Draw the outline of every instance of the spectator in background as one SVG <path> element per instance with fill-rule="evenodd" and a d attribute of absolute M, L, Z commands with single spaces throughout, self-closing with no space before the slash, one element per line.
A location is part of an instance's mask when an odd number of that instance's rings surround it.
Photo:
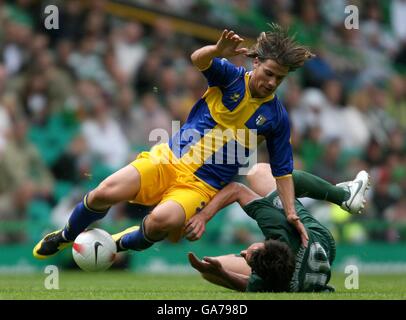
<path fill-rule="evenodd" d="M 385 159 L 382 165 L 378 167 L 375 167 L 372 173 L 374 177 L 375 184 L 374 185 L 373 204 L 375 208 L 376 212 L 378 218 L 385 219 L 383 214 L 388 207 L 396 203 L 398 194 L 395 191 L 393 187 L 395 186 L 392 180 L 392 171 L 391 164 Z"/>
<path fill-rule="evenodd" d="M 406 76 L 394 75 L 390 80 L 389 85 L 389 89 L 387 92 L 387 111 L 389 115 L 393 118 L 402 129 L 404 132 L 406 129 Z"/>
<path fill-rule="evenodd" d="M 190 110 L 189 97 L 182 96 L 176 95 L 170 95 L 167 99 L 167 106 L 168 110 L 170 113 L 173 120 L 182 122 L 181 123 L 182 126 L 186 121 L 188 116 L 190 112 Z"/>
<path fill-rule="evenodd" d="M 121 27 L 113 31 L 113 43 L 114 51 L 118 68 L 124 75 L 127 81 L 137 76 L 140 67 L 146 56 L 146 50 L 145 46 L 141 41 L 144 31 L 142 25 L 134 22 L 127 22 Z"/>
<path fill-rule="evenodd" d="M 120 124 L 113 118 L 106 101 L 103 97 L 99 97 L 94 100 L 90 110 L 88 110 L 87 118 L 81 125 L 82 132 L 91 156 L 93 160 L 102 164 L 112 170 L 116 170 L 128 162 L 129 152 L 129 143 L 120 127 Z"/>
<path fill-rule="evenodd" d="M 157 129 L 162 130 L 168 134 L 168 138 L 171 138 L 174 133 L 172 131 L 171 118 L 167 111 L 161 106 L 156 95 L 152 93 L 145 93 L 140 99 L 137 111 L 138 111 L 138 119 L 143 122 L 143 133 L 144 141 L 148 146 L 152 146 L 159 142 L 160 143 L 164 143 L 168 141 L 155 141 L 153 135 L 150 136 L 153 130 Z"/>
<path fill-rule="evenodd" d="M 144 151 L 157 142 L 155 141 L 150 141 L 150 133 L 155 129 L 162 129 L 167 131 L 169 138 L 171 135 L 171 117 L 159 103 L 155 94 L 151 93 L 144 93 L 141 97 L 139 102 L 135 101 L 133 91 L 128 87 L 122 87 L 118 95 L 116 101 L 116 118 L 120 125 L 134 152 Z"/>
<path fill-rule="evenodd" d="M 330 96 L 331 102 L 327 98 L 323 91 L 314 88 L 306 89 L 303 93 L 299 108 L 295 109 L 292 113 L 293 124 L 302 135 L 307 131 L 309 127 L 319 127 L 321 131 L 320 140 L 323 143 L 333 137 L 340 137 L 342 130 L 341 114 L 339 109 L 332 104 L 334 101 L 333 95 L 337 94 L 330 89 L 333 84 L 326 83 L 324 89 Z"/>
<path fill-rule="evenodd" d="M 6 146 L 0 155 L 0 211 L 2 219 L 25 218 L 24 214 L 31 200 L 38 198 L 48 201 L 52 201 L 54 180 L 51 173 L 42 160 L 40 154 L 33 144 L 27 140 L 27 123 L 21 120 L 13 124 L 10 137 Z"/>
<path fill-rule="evenodd" d="M 106 69 L 102 58 L 97 50 L 97 44 L 96 40 L 98 40 L 93 36 L 85 36 L 80 40 L 79 47 L 79 51 L 73 51 L 69 58 L 69 66 L 74 70 L 75 76 L 79 79 L 87 79 L 92 80 L 98 82 L 103 89 L 108 93 L 113 94 L 115 87 L 114 81 L 108 73 Z"/>
<path fill-rule="evenodd" d="M 377 1 L 371 1 L 365 6 L 366 18 L 361 22 L 360 31 L 363 43 L 362 44 L 365 55 L 366 62 L 368 66 L 363 72 L 361 76 L 363 83 L 368 82 L 372 82 L 387 79 L 393 74 L 393 68 L 391 64 L 391 60 L 397 51 L 398 44 L 396 40 L 389 31 L 388 32 L 383 24 L 383 10 Z"/>
<path fill-rule="evenodd" d="M 300 16 L 295 19 L 292 28 L 292 33 L 297 33 L 297 41 L 306 45 L 312 48 L 316 48 L 319 46 L 319 42 L 322 41 L 322 33 L 323 29 L 321 25 L 318 9 L 315 2 L 311 1 L 304 1 L 300 3 Z"/>
<path fill-rule="evenodd" d="M 359 76 L 366 67 L 364 54 L 358 30 L 354 29 L 348 30 L 341 24 L 334 29 L 328 30 L 323 37 L 323 57 L 325 61 L 331 68 L 338 79 L 344 86 L 344 91 L 355 89 L 359 84 Z"/>
<path fill-rule="evenodd" d="M 49 100 L 49 106 L 52 112 L 57 112 L 61 111 L 68 98 L 69 98 L 74 94 L 73 81 L 72 76 L 66 71 L 55 64 L 55 60 L 53 56 L 49 50 L 45 50 L 39 52 L 34 58 L 34 63 L 32 69 L 36 70 L 44 75 L 47 83 L 47 89 Z"/>
<path fill-rule="evenodd" d="M 399 200 L 390 206 L 385 210 L 384 215 L 385 219 L 391 224 L 391 227 L 387 230 L 386 235 L 388 241 L 393 242 L 405 241 L 406 239 L 406 197 L 404 194 Z M 394 227 L 398 225 L 398 228 Z"/>
<path fill-rule="evenodd" d="M 150 52 L 152 53 L 148 54 L 144 62 L 140 68 L 139 74 L 143 76 L 138 76 L 133 79 L 133 89 L 142 95 L 144 93 L 153 91 L 154 88 L 158 88 L 158 81 L 159 83 L 158 75 L 160 74 L 161 66 L 162 61 L 160 55 L 155 52 Z"/>
<path fill-rule="evenodd" d="M 337 184 L 342 178 L 344 176 L 340 164 L 341 147 L 339 138 L 331 138 L 326 144 L 324 154 L 321 161 L 314 169 L 315 174 L 332 183 L 333 184 Z"/>
<path fill-rule="evenodd" d="M 0 63 L 0 96 L 2 96 L 3 95 L 5 91 L 8 78 L 7 70 L 5 66 L 3 66 L 5 65 Z"/>
<path fill-rule="evenodd" d="M 74 46 L 73 42 L 67 39 L 61 39 L 57 42 L 55 50 L 55 62 L 59 68 L 60 68 L 66 72 L 73 78 L 75 74 L 74 69 L 70 66 L 69 61 L 69 57 L 71 56 L 73 49 L 74 51 Z"/>
<path fill-rule="evenodd" d="M 313 172 L 320 162 L 324 153 L 324 146 L 321 142 L 321 128 L 317 125 L 310 125 L 307 129 L 303 136 L 303 141 L 299 147 L 298 151 L 300 155 L 303 160 L 305 169 Z"/>
<path fill-rule="evenodd" d="M 325 81 L 322 87 L 327 99 L 329 107 L 329 111 L 322 122 L 328 122 L 328 125 L 323 127 L 326 131 L 328 126 L 332 136 L 338 136 L 341 141 L 342 148 L 351 151 L 360 153 L 362 149 L 368 143 L 369 137 L 368 127 L 367 126 L 359 111 L 351 106 L 347 106 L 344 96 L 344 88 L 338 79 L 330 79 Z M 345 124 L 345 130 L 343 130 L 342 124 Z M 333 119 L 335 121 L 335 125 L 333 128 Z"/>
<path fill-rule="evenodd" d="M 4 105 L 4 101 L 0 101 L 0 153 L 1 155 L 3 151 L 6 146 L 11 127 L 11 118 L 6 106 Z"/>
<path fill-rule="evenodd" d="M 389 133 L 395 128 L 396 124 L 394 119 L 390 117 L 386 110 L 388 101 L 386 93 L 383 88 L 377 85 L 371 85 L 366 87 L 367 95 L 369 99 L 369 104 L 365 114 L 368 128 L 375 140 L 383 147 L 388 143 L 389 139 Z"/>
<path fill-rule="evenodd" d="M 32 30 L 26 25 L 17 22 L 12 20 L 6 20 L 4 27 L 4 38 L 2 42 L 2 59 L 7 71 L 9 75 L 14 75 L 21 71 L 24 65 L 27 61 L 27 49 L 29 45 L 32 34 Z"/>
<path fill-rule="evenodd" d="M 397 39 L 400 43 L 406 43 L 406 21 L 404 17 L 406 16 L 406 1 L 404 0 L 392 0 L 391 3 L 390 12 L 391 16 L 390 20 L 391 20 L 392 29 Z"/>
<path fill-rule="evenodd" d="M 160 102 L 165 105 L 167 101 L 165 98 L 171 95 L 176 95 L 181 93 L 180 86 L 181 88 L 181 79 L 179 74 L 173 66 L 169 66 L 162 69 L 161 68 L 158 86 L 156 89 L 159 93 Z"/>
<path fill-rule="evenodd" d="M 69 1 L 64 1 L 63 5 L 60 11 L 60 28 L 56 31 L 52 31 L 53 41 L 56 42 L 62 40 L 68 40 L 74 42 L 78 41 L 82 35 L 83 31 L 83 23 L 85 20 L 85 14 L 84 9 L 85 9 L 80 0 L 71 0 Z"/>

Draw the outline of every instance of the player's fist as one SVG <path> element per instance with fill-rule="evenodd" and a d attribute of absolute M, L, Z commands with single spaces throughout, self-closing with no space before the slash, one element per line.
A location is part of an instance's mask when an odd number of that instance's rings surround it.
<path fill-rule="evenodd" d="M 185 227 L 184 232 L 185 237 L 190 241 L 195 241 L 201 238 L 205 231 L 206 219 L 201 213 L 198 213 L 191 218 L 190 218 Z"/>

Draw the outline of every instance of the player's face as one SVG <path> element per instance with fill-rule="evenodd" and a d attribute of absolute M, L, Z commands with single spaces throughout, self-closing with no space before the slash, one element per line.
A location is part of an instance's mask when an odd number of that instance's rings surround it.
<path fill-rule="evenodd" d="M 258 250 L 263 250 L 265 247 L 264 243 L 262 242 L 258 243 L 255 243 L 251 245 L 245 250 L 241 251 L 240 254 L 247 262 L 249 264 L 250 261 L 253 253 L 254 252 Z"/>
<path fill-rule="evenodd" d="M 288 68 L 280 65 L 276 62 L 274 60 L 268 59 L 264 61 L 260 61 L 257 57 L 254 61 L 254 69 L 249 83 L 249 87 L 252 95 L 255 98 L 264 98 L 274 93 L 274 92 L 286 76 L 288 73 Z"/>

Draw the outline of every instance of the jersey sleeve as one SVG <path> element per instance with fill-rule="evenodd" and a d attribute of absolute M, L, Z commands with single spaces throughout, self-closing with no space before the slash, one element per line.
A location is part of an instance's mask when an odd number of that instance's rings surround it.
<path fill-rule="evenodd" d="M 245 73 L 245 69 L 242 67 L 238 67 L 234 65 L 224 58 L 220 59 L 221 58 L 214 58 L 208 68 L 201 71 L 206 78 L 210 87 L 217 86 L 222 87 L 226 87 L 230 85 L 235 81 L 242 75 Z"/>
<path fill-rule="evenodd" d="M 269 159 L 271 166 L 272 173 L 274 177 L 280 177 L 286 175 L 291 174 L 293 170 L 293 155 L 292 148 L 290 142 L 290 127 L 288 115 L 285 109 L 281 106 L 282 113 L 281 118 L 278 124 L 275 129 L 266 136 L 266 141 L 267 147 L 269 154 Z"/>

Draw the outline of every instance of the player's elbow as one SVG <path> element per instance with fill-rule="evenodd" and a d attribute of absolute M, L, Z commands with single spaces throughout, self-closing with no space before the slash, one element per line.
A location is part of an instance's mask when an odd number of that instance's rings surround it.
<path fill-rule="evenodd" d="M 231 194 L 234 201 L 238 201 L 242 193 L 243 194 L 245 192 L 246 188 L 247 187 L 242 184 L 237 182 L 234 182 L 230 183 Z"/>
<path fill-rule="evenodd" d="M 231 182 L 228 187 L 232 194 L 237 194 L 241 189 L 243 185 L 241 183 L 235 182 Z"/>
<path fill-rule="evenodd" d="M 190 57 L 192 63 L 195 67 L 197 65 L 198 57 L 198 50 L 197 50 L 193 52 Z"/>

